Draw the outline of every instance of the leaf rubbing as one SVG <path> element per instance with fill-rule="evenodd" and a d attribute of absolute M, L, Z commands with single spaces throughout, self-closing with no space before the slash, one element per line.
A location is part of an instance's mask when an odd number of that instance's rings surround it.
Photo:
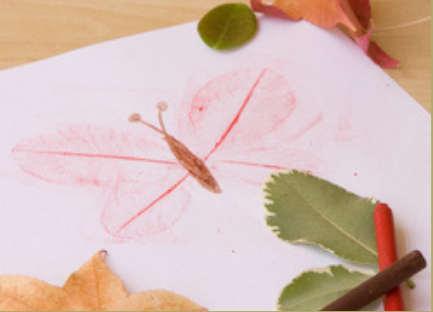
<path fill-rule="evenodd" d="M 115 308 L 125 311 L 175 311 L 206 310 L 188 299 L 166 291 L 151 291 L 129 296 L 126 291 L 122 282 L 108 267 L 101 256 L 105 253 L 101 251 L 96 254 L 77 271 L 70 276 L 63 287 L 57 287 L 36 279 L 22 276 L 0 276 L 0 311 L 107 311 Z"/>
<path fill-rule="evenodd" d="M 268 212 L 267 219 L 268 226 L 283 240 L 295 243 L 311 243 L 316 244 L 342 258 L 356 262 L 377 265 L 377 253 L 373 215 L 375 205 L 371 199 L 362 198 L 331 183 L 308 174 L 297 171 L 293 171 L 271 175 L 270 181 L 265 184 L 266 208 Z"/>
<path fill-rule="evenodd" d="M 207 13 L 200 21 L 198 25 L 198 31 L 203 41 L 209 46 L 216 49 L 227 49 L 239 46 L 251 39 L 255 34 L 257 30 L 257 20 L 255 15 L 249 7 L 242 3 L 231 3 L 229 4 L 224 4 L 216 7 Z"/>
<path fill-rule="evenodd" d="M 362 283 L 371 277 L 371 275 L 356 271 L 352 271 L 340 265 L 338 266 L 333 266 L 323 269 L 306 271 L 294 279 L 290 284 L 285 287 L 280 296 L 278 302 L 278 309 L 282 311 L 316 311 L 321 309 Z"/>

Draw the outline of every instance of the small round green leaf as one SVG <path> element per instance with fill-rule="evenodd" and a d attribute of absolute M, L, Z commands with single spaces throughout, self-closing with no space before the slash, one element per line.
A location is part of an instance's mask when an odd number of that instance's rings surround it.
<path fill-rule="evenodd" d="M 239 46 L 251 39 L 255 34 L 257 30 L 257 19 L 254 13 L 246 4 L 240 3 L 222 4 L 208 12 L 200 21 L 198 25 L 198 31 L 203 41 L 209 46 L 216 49 L 227 49 Z"/>

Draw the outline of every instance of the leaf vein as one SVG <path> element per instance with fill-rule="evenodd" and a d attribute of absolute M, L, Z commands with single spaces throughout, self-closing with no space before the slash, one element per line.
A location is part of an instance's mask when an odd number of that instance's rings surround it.
<path fill-rule="evenodd" d="M 361 241 L 357 239 L 351 234 L 334 222 L 325 215 L 315 208 L 313 204 L 304 197 L 299 190 L 292 186 L 292 188 L 309 207 L 310 207 L 320 216 L 332 226 L 334 227 L 344 235 L 345 235 L 359 245 L 375 256 L 377 256 L 377 253 L 372 249 Z"/>
<path fill-rule="evenodd" d="M 97 300 L 97 309 L 100 310 L 102 309 L 101 304 L 100 292 L 99 288 L 99 281 L 97 269 L 96 259 L 94 259 L 93 262 L 92 268 L 93 268 L 95 279 L 96 296 Z"/>
<path fill-rule="evenodd" d="M 232 11 L 229 18 L 228 18 L 226 27 L 224 28 L 223 32 L 220 37 L 216 44 L 215 45 L 215 46 L 217 49 L 225 37 L 229 29 L 233 19 L 234 19 L 238 10 L 239 6 L 236 6 Z"/>

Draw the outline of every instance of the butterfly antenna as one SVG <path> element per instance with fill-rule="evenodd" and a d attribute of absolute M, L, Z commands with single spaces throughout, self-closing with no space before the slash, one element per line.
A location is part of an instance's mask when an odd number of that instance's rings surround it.
<path fill-rule="evenodd" d="M 159 110 L 159 114 L 158 116 L 162 131 L 166 134 L 167 134 L 167 132 L 163 121 L 162 114 L 162 113 L 168 109 L 168 104 L 166 102 L 162 101 L 157 104 L 157 109 Z"/>
<path fill-rule="evenodd" d="M 132 122 L 137 122 L 143 124 L 160 133 L 164 135 L 167 134 L 164 131 L 145 121 L 142 118 L 139 114 L 135 113 L 136 114 L 132 114 L 129 118 L 129 121 Z"/>

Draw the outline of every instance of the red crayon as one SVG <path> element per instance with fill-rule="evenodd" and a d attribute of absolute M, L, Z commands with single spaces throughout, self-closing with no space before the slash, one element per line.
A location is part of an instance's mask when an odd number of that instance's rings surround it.
<path fill-rule="evenodd" d="M 381 271 L 389 267 L 398 260 L 396 245 L 393 215 L 391 210 L 386 204 L 378 203 L 374 212 L 374 219 L 376 234 L 376 239 L 378 252 L 379 266 Z M 388 293 L 384 298 L 385 311 L 404 311 L 405 309 L 400 287 L 397 287 Z"/>

